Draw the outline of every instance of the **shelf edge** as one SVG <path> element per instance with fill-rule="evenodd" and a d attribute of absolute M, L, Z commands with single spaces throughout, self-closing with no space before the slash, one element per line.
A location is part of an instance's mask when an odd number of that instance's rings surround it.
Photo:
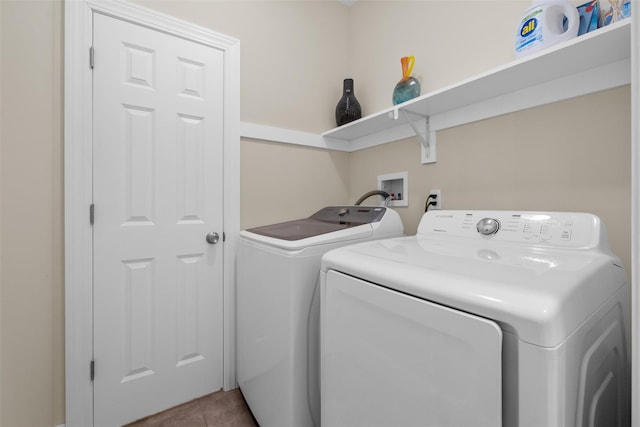
<path fill-rule="evenodd" d="M 339 151 L 350 151 L 349 144 L 347 141 L 329 138 L 324 138 L 318 134 L 258 124 L 247 122 L 241 122 L 240 131 L 240 136 L 246 138 L 283 143 Z"/>

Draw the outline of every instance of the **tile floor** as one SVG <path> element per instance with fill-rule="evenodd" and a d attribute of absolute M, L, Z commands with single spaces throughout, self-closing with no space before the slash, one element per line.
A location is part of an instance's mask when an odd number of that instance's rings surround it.
<path fill-rule="evenodd" d="M 124 427 L 258 427 L 238 388 L 229 392 L 219 391 L 143 419 L 130 424 Z"/>

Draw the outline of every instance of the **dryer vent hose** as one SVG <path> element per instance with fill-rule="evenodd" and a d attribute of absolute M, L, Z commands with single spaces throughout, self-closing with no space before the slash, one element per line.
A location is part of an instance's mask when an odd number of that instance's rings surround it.
<path fill-rule="evenodd" d="M 389 193 L 386 192 L 381 190 L 374 190 L 366 193 L 361 196 L 355 203 L 355 205 L 360 205 L 363 201 L 372 196 L 377 195 L 383 196 L 385 199 L 385 207 L 387 203 L 387 201 L 390 197 Z"/>

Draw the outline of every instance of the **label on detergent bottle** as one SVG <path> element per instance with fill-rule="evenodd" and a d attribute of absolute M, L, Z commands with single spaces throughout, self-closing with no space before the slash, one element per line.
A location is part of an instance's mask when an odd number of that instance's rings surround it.
<path fill-rule="evenodd" d="M 539 21 L 538 16 L 544 11 L 540 8 L 536 8 L 529 14 L 523 18 L 516 41 L 515 49 L 516 55 L 531 47 L 537 43 L 541 43 L 544 39 L 542 32 L 539 27 Z"/>

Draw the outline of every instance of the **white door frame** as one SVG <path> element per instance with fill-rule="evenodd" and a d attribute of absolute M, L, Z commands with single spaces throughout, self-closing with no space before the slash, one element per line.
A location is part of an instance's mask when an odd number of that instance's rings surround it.
<path fill-rule="evenodd" d="M 224 150 L 223 220 L 225 236 L 223 289 L 224 297 L 224 352 L 223 373 L 225 390 L 236 388 L 235 359 L 235 255 L 240 226 L 240 148 L 240 64 L 239 41 L 221 34 L 121 0 L 81 0 L 65 2 L 65 108 L 64 112 L 65 186 L 65 331 L 66 427 L 93 425 L 93 385 L 90 379 L 90 364 L 93 355 L 92 230 L 89 221 L 89 211 L 92 200 L 92 72 L 90 68 L 90 48 L 92 44 L 93 13 L 97 12 L 222 50 L 224 54 Z"/>

